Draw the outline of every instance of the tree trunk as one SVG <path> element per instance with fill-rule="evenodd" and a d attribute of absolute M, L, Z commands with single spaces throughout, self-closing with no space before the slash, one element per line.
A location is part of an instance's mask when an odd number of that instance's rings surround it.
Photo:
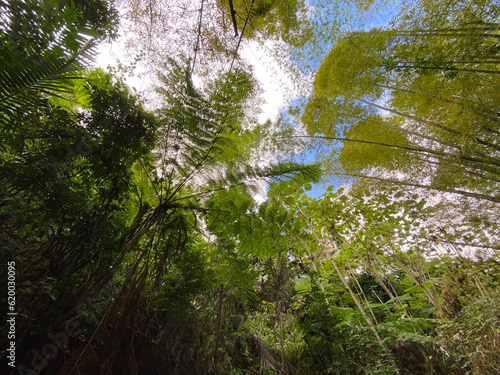
<path fill-rule="evenodd" d="M 214 371 L 216 374 L 219 373 L 218 364 L 220 360 L 219 351 L 220 346 L 221 348 L 222 340 L 222 329 L 223 313 L 224 291 L 224 285 L 222 283 L 220 287 L 218 299 L 218 305 L 216 321 L 216 332 L 215 336 L 216 336 L 214 353 L 213 360 Z"/>

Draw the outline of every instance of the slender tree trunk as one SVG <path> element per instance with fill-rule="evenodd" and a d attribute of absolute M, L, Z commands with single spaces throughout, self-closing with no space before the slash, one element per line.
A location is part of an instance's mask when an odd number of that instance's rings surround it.
<path fill-rule="evenodd" d="M 434 297 L 422 284 L 415 276 L 412 271 L 408 268 L 404 261 L 400 259 L 400 258 L 393 254 L 392 257 L 395 261 L 401 265 L 406 274 L 414 283 L 416 285 L 422 290 L 429 300 L 434 307 L 437 309 L 438 305 Z"/>
<path fill-rule="evenodd" d="M 233 1 L 231 0 L 229 0 L 230 13 L 233 24 L 234 29 L 235 33 L 235 37 L 238 37 L 238 31 L 236 19 L 236 13 L 234 9 Z"/>
<path fill-rule="evenodd" d="M 395 110 L 395 109 L 379 105 L 375 103 L 367 101 L 363 99 L 355 99 L 363 103 L 400 116 L 425 124 L 433 126 L 448 132 L 452 134 L 458 135 L 462 135 L 462 133 L 458 131 L 437 123 L 428 120 L 422 119 L 412 115 Z M 483 140 L 479 138 L 474 138 L 475 141 L 480 144 L 494 149 L 500 152 L 500 146 L 487 141 Z"/>
<path fill-rule="evenodd" d="M 454 161 L 453 158 L 457 159 L 462 163 L 466 163 L 478 169 L 480 169 L 490 173 L 500 175 L 500 161 L 492 160 L 489 163 L 486 158 L 480 159 L 473 157 L 462 155 L 455 155 L 448 152 L 434 150 L 429 148 L 407 145 L 401 145 L 374 141 L 355 139 L 344 137 L 314 136 L 296 136 L 294 137 L 307 138 L 326 139 L 347 142 L 370 144 L 379 146 L 388 147 L 406 150 L 411 152 L 427 154 L 433 157 L 448 161 L 454 164 L 463 165 Z"/>
<path fill-rule="evenodd" d="M 500 71 L 483 69 L 470 69 L 460 68 L 441 66 L 421 66 L 414 64 L 410 64 L 408 63 L 404 65 L 399 65 L 398 68 L 407 69 L 427 69 L 431 70 L 452 71 L 469 72 L 473 73 L 496 74 L 500 74 Z"/>
<path fill-rule="evenodd" d="M 372 176 L 368 176 L 359 174 L 346 174 L 345 176 L 353 177 L 366 178 L 380 181 L 390 183 L 394 183 L 400 185 L 422 188 L 425 189 L 457 194 L 475 198 L 480 199 L 488 200 L 493 202 L 500 203 L 500 197 L 490 196 L 484 194 L 469 192 L 461 190 L 451 189 L 442 188 L 419 184 L 395 180 L 384 178 Z"/>
<path fill-rule="evenodd" d="M 452 100 L 424 91 L 413 89 L 408 89 L 400 87 L 383 84 L 378 84 L 378 86 L 387 89 L 391 90 L 404 92 L 412 94 L 424 96 L 429 98 L 436 99 L 442 102 L 461 106 L 468 109 L 474 113 L 480 116 L 496 122 L 500 122 L 500 119 L 497 114 L 493 111 L 489 111 L 485 109 L 480 110 L 477 106 L 471 105 L 466 104 L 463 98 Z M 494 134 L 500 135 L 500 132 L 485 126 L 481 124 L 481 128 Z M 397 82 L 392 81 L 392 82 L 397 84 Z"/>
<path fill-rule="evenodd" d="M 213 360 L 213 364 L 215 373 L 219 373 L 218 364 L 220 361 L 219 349 L 222 344 L 222 328 L 223 314 L 224 292 L 224 284 L 221 284 L 220 287 L 218 299 L 218 304 L 216 320 L 216 332 L 215 336 L 216 336 L 214 353 Z"/>

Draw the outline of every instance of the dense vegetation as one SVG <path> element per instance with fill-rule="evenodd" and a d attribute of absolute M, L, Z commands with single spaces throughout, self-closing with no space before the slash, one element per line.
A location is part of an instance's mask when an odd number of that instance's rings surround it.
<path fill-rule="evenodd" d="M 49 0 L 0 0 L 0 232 L 2 276 L 15 267 L 15 300 L 7 297 L 7 276 L 1 278 L 1 306 L 15 306 L 15 327 L 2 325 L 0 341 L 1 374 L 500 374 L 500 8 L 495 1 L 428 0 L 390 3 L 284 0 L 175 1 Z M 258 78 L 240 54 L 247 44 L 260 45 L 289 75 L 291 89 L 307 89 L 308 95 L 291 100 L 275 122 L 257 123 L 260 90 Z M 120 31 L 132 63 L 103 71 L 92 66 L 98 45 L 117 39 Z M 155 79 L 154 88 L 142 95 L 127 87 L 123 79 L 138 65 Z M 371 26 L 369 14 L 391 8 L 393 19 Z"/>

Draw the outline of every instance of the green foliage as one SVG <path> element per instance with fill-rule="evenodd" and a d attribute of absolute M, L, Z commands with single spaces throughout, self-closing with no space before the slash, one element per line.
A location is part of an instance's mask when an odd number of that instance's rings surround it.
<path fill-rule="evenodd" d="M 311 135 L 322 135 L 334 150 L 338 141 L 344 141 L 340 153 L 332 152 L 329 158 L 338 158 L 344 173 L 431 189 L 451 192 L 497 202 L 498 178 L 498 120 L 492 114 L 498 94 L 490 90 L 498 80 L 496 40 L 496 27 L 488 13 L 497 14 L 498 10 L 490 1 L 470 8 L 459 2 L 423 2 L 417 6 L 403 10 L 389 28 L 349 33 L 338 40 L 316 74 L 314 92 L 302 117 Z M 435 23 L 436 19 L 442 20 L 443 24 Z"/>
<path fill-rule="evenodd" d="M 338 374 L 353 373 L 357 371 L 362 371 L 367 374 L 386 373 L 392 373 L 389 363 L 379 360 L 383 355 L 374 337 L 369 332 L 366 326 L 360 325 L 360 316 L 350 308 L 342 308 L 330 306 L 325 300 L 320 289 L 317 284 L 312 287 L 311 294 L 306 296 L 303 310 L 300 315 L 300 323 L 304 333 L 305 348 L 299 360 L 298 372 L 306 374 L 327 373 Z"/>
<path fill-rule="evenodd" d="M 141 324 L 149 337 L 138 337 L 140 344 L 140 355 L 143 361 L 138 361 L 141 371 L 146 372 L 153 372 L 160 368 L 172 374 L 189 373 L 193 371 L 200 371 L 204 364 L 204 356 L 208 355 L 209 345 L 207 338 L 207 329 L 211 324 L 210 302 L 211 294 L 216 286 L 214 278 L 215 270 L 209 266 L 209 259 L 199 244 L 193 243 L 184 248 L 184 251 L 171 258 L 171 264 L 167 273 L 163 278 L 159 288 L 147 299 L 145 308 L 140 315 Z"/>
<path fill-rule="evenodd" d="M 20 126 L 21 117 L 34 112 L 36 108 L 44 105 L 44 99 L 53 96 L 67 97 L 67 93 L 73 88 L 72 80 L 80 76 L 78 70 L 91 59 L 96 42 L 92 37 L 100 37 L 113 34 L 116 27 L 116 12 L 109 2 L 101 0 L 89 2 L 73 2 L 55 0 L 42 2 L 32 1 L 21 2 L 11 1 L 1 3 L 2 21 L 0 28 L 0 87 L 0 125 L 4 128 L 10 129 Z"/>
<path fill-rule="evenodd" d="M 469 373 L 476 374 L 493 374 L 499 371 L 498 364 L 499 360 L 498 356 L 499 350 L 498 346 L 499 330 L 499 302 L 498 291 L 480 297 L 466 306 L 453 320 L 446 323 L 442 328 L 440 334 L 443 341 L 443 346 L 457 363 Z"/>
<path fill-rule="evenodd" d="M 234 16 L 238 31 L 242 32 L 243 26 L 247 23 L 245 30 L 245 37 L 250 38 L 263 39 L 263 36 L 276 38 L 285 41 L 293 46 L 297 46 L 304 43 L 304 37 L 307 33 L 308 29 L 307 19 L 303 19 L 302 15 L 306 13 L 306 4 L 300 0 L 287 1 L 265 0 L 256 0 L 247 3 L 239 0 L 231 1 L 225 1 L 218 5 L 224 8 L 227 18 L 227 22 L 231 23 Z M 231 10 L 232 5 L 235 15 L 233 16 Z"/>
<path fill-rule="evenodd" d="M 3 188 L 1 195 L 2 239 L 7 247 L 1 258 L 15 260 L 20 267 L 20 284 L 28 286 L 19 290 L 17 307 L 28 323 L 35 316 L 37 323 L 31 325 L 31 334 L 54 330 L 60 322 L 54 316 L 62 319 L 90 294 L 94 285 L 107 276 L 117 251 L 117 244 L 127 225 L 127 211 L 132 181 L 129 169 L 132 162 L 146 153 L 153 146 L 155 123 L 120 83 L 112 83 L 111 78 L 95 71 L 87 76 L 86 83 L 91 94 L 88 107 L 77 110 L 58 106 L 43 98 L 44 105 L 37 108 L 35 114 L 28 113 L 20 119 L 18 128 L 2 133 L 1 173 L 0 177 Z M 122 131 L 125 123 L 127 132 Z"/>
<path fill-rule="evenodd" d="M 427 1 L 401 6 L 401 14 L 389 29 L 347 33 L 338 39 L 316 76 L 315 90 L 304 113 L 297 109 L 311 137 L 335 147 L 340 140 L 346 144 L 331 157 L 323 154 L 324 165 L 292 162 L 290 156 L 307 143 L 304 133 L 283 146 L 302 129 L 284 112 L 276 124 L 257 125 L 253 116 L 259 91 L 256 80 L 243 64 L 233 65 L 241 39 L 221 46 L 229 17 L 224 2 L 209 10 L 207 2 L 186 5 L 183 30 L 177 29 L 189 58 L 163 59 L 159 79 L 157 108 L 153 114 L 143 109 L 143 101 L 112 73 L 84 70 L 97 39 L 115 36 L 117 15 L 109 1 L 52 1 L 0 2 L 0 122 L 0 240 L 6 250 L 0 254 L 2 263 L 16 261 L 17 364 L 31 365 L 35 351 L 49 358 L 39 368 L 41 373 L 67 375 L 78 373 L 217 374 L 492 374 L 498 371 L 498 256 L 497 158 L 498 150 L 496 108 L 497 8 L 486 1 L 466 7 L 460 2 Z M 297 48 L 312 37 L 310 27 L 322 24 L 317 41 L 336 27 L 321 1 L 309 10 L 302 1 L 257 1 L 247 4 L 235 1 L 237 28 L 248 19 L 245 36 L 261 42 L 262 31 Z M 441 196 L 359 182 L 314 198 L 307 194 L 335 162 L 349 173 L 383 179 L 395 172 L 417 186 L 424 186 L 492 201 L 488 204 L 467 200 L 452 203 Z M 155 35 L 154 23 L 173 5 L 149 1 L 148 12 L 134 15 L 148 26 L 146 39 Z M 79 330 L 55 356 L 44 353 L 54 334 L 66 328 L 71 321 Z M 212 60 L 198 61 L 209 48 L 223 61 L 200 79 L 196 61 L 206 69 Z M 377 5 L 370 1 L 356 1 L 349 10 L 333 10 L 349 19 L 355 6 L 362 14 Z M 196 23 L 186 14 L 196 5 Z M 220 74 L 222 63 L 231 61 L 231 68 Z M 196 39 L 193 56 L 189 40 Z M 3 328 L 2 348 L 8 342 Z"/>

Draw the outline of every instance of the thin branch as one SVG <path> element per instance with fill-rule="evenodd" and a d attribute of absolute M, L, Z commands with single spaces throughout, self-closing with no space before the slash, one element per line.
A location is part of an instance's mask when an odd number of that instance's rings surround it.
<path fill-rule="evenodd" d="M 477 199 L 481 199 L 488 200 L 493 202 L 500 203 L 500 197 L 491 196 L 483 194 L 470 192 L 448 188 L 432 187 L 432 186 L 413 183 L 385 178 L 378 177 L 358 174 L 345 174 L 344 176 L 352 177 L 365 178 L 372 179 L 384 182 L 420 188 L 450 193 L 472 197 Z"/>
<path fill-rule="evenodd" d="M 239 49 L 246 27 L 250 18 L 251 11 L 255 1 L 256 0 L 252 0 L 248 12 L 240 37 L 238 41 L 238 43 L 234 52 L 234 54 L 230 67 L 229 71 L 231 71 L 233 67 L 234 62 L 236 58 L 238 49 Z"/>
<path fill-rule="evenodd" d="M 235 33 L 235 37 L 238 37 L 238 31 L 236 19 L 236 13 L 234 9 L 233 2 L 232 0 L 229 0 L 229 4 L 231 16 Z M 244 30 L 242 33 L 243 34 Z"/>
<path fill-rule="evenodd" d="M 198 32 L 196 44 L 194 50 L 193 64 L 192 65 L 191 72 L 195 71 L 194 70 L 196 61 L 197 53 L 199 49 L 199 45 L 201 37 L 202 19 L 204 3 L 204 0 L 201 0 L 201 4 L 199 12 Z"/>

